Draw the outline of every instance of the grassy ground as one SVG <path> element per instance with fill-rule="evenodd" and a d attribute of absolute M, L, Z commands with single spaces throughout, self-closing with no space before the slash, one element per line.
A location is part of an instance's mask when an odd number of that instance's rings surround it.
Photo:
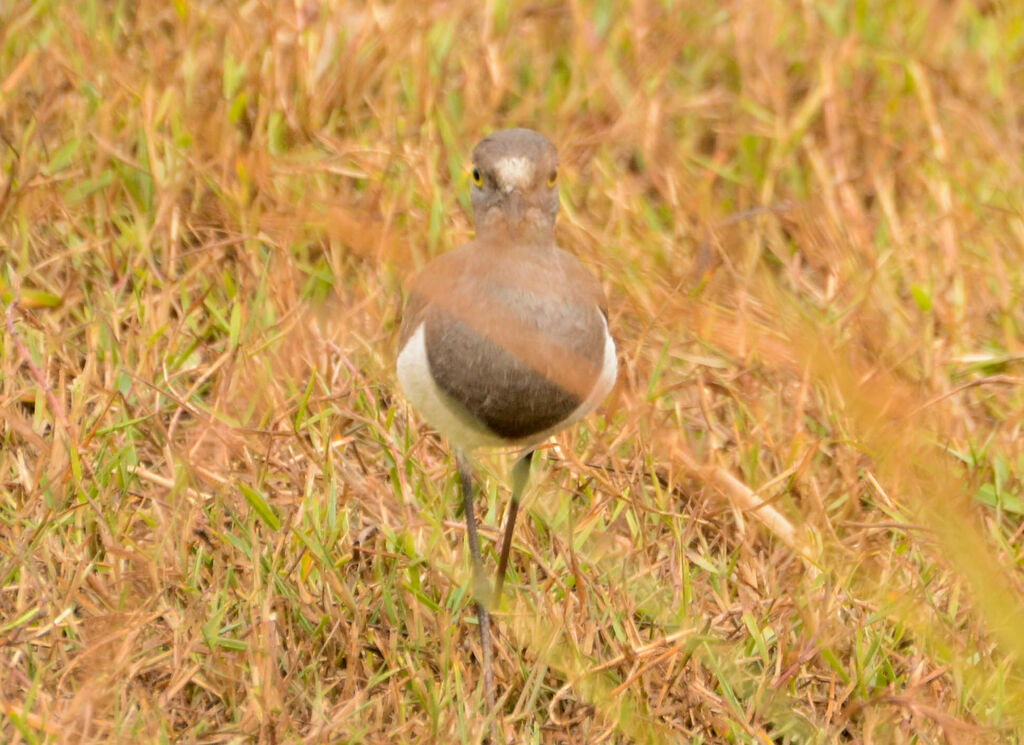
<path fill-rule="evenodd" d="M 562 242 L 603 277 L 620 351 L 620 383 L 601 413 L 560 437 L 536 467 L 497 624 L 496 675 L 506 738 L 529 743 L 1019 742 L 1024 738 L 1024 304 L 1024 8 L 1015 2 L 754 0 L 610 3 L 402 2 L 28 2 L 0 2 L 0 738 L 3 742 L 396 743 L 478 742 L 486 729 L 464 536 L 448 449 L 395 394 L 393 363 L 403 284 L 426 260 L 470 237 L 466 159 L 473 142 L 499 126 L 532 125 L 562 146 Z M 480 506 L 489 565 L 507 494 L 508 457 L 486 460 Z"/>

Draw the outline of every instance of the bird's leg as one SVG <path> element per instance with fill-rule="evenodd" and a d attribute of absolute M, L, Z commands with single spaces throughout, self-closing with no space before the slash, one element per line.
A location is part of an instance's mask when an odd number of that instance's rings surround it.
<path fill-rule="evenodd" d="M 534 451 L 530 449 L 517 461 L 512 471 L 512 497 L 502 541 L 502 545 L 492 601 L 496 604 L 500 603 L 504 580 L 511 546 L 513 531 L 521 498 L 529 477 L 530 468 Z"/>
<path fill-rule="evenodd" d="M 481 640 L 483 660 L 485 695 L 490 716 L 494 716 L 495 699 L 492 663 L 492 649 L 490 629 L 490 616 L 488 609 L 490 590 L 484 574 L 473 504 L 472 467 L 469 458 L 461 450 L 456 452 L 456 462 L 461 484 L 464 506 L 468 540 L 473 566 L 473 592 Z"/>

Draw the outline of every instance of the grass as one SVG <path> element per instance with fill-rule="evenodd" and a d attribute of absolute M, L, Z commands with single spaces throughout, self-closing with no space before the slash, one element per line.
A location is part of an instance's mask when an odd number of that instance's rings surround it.
<path fill-rule="evenodd" d="M 449 451 L 395 393 L 394 356 L 403 285 L 425 261 L 471 237 L 466 160 L 474 141 L 499 126 L 532 125 L 559 143 L 563 157 L 560 241 L 603 277 L 620 352 L 620 383 L 600 413 L 560 437 L 535 467 L 497 625 L 496 676 L 506 738 L 523 743 L 1021 742 L 1024 738 L 1024 445 L 1024 134 L 1024 9 L 1004 2 L 802 2 L 386 3 L 12 2 L 0 6 L 0 563 L 0 740 L 5 742 L 388 743 L 479 742 L 486 729 L 467 553 Z M 481 474 L 483 538 L 491 567 L 511 464 L 499 453 Z"/>

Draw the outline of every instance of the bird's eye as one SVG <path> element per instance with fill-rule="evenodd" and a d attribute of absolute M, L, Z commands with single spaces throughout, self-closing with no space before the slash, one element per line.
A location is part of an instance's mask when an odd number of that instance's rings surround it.
<path fill-rule="evenodd" d="M 483 182 L 482 176 L 478 168 L 474 167 L 472 174 L 472 179 L 474 184 L 479 187 L 482 186 Z"/>
<path fill-rule="evenodd" d="M 557 180 L 558 176 L 558 171 L 557 167 L 550 172 L 547 183 L 548 187 L 553 187 Z"/>

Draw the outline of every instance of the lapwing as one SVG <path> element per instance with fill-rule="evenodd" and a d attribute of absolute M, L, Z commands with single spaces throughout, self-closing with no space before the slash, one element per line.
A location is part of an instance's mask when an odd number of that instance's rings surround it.
<path fill-rule="evenodd" d="M 500 600 L 515 521 L 535 448 L 594 409 L 614 386 L 617 373 L 615 345 L 609 331 L 607 307 L 602 286 L 577 258 L 556 246 L 554 228 L 559 207 L 557 149 L 547 137 L 528 129 L 503 129 L 478 142 L 472 153 L 472 201 L 476 239 L 430 261 L 411 285 L 401 328 L 397 375 L 407 399 L 452 445 L 461 483 L 483 657 L 485 693 L 493 715 L 494 699 L 489 607 Z M 512 470 L 512 496 L 503 536 L 494 591 L 485 580 L 474 512 L 471 455 L 477 448 L 516 448 L 522 453 Z"/>

